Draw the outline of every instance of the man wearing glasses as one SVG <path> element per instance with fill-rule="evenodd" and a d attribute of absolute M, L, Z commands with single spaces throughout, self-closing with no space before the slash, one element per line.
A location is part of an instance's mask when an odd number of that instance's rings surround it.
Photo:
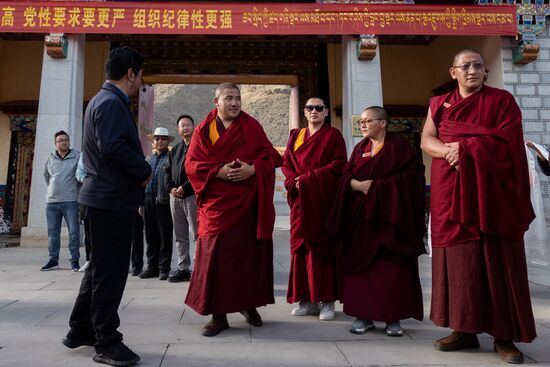
<path fill-rule="evenodd" d="M 56 149 L 48 158 L 45 166 L 44 177 L 47 185 L 46 210 L 48 233 L 48 241 L 49 261 L 39 269 L 45 271 L 59 269 L 60 237 L 62 220 L 64 217 L 69 233 L 69 248 L 71 256 L 71 268 L 73 272 L 79 271 L 80 245 L 80 233 L 78 195 L 78 182 L 75 177 L 76 168 L 80 157 L 80 152 L 70 149 L 70 140 L 68 134 L 64 131 L 58 131 L 54 136 Z"/>
<path fill-rule="evenodd" d="M 436 325 L 453 328 L 452 334 L 435 342 L 435 349 L 445 351 L 479 348 L 477 334 L 486 332 L 494 337 L 494 348 L 507 363 L 523 363 L 523 354 L 515 347 L 514 342 L 531 342 L 536 336 L 534 320 L 531 306 L 523 236 L 534 216 L 530 200 L 528 170 L 523 138 L 521 111 L 510 92 L 483 85 L 487 74 L 482 56 L 477 50 L 467 49 L 457 53 L 449 70 L 452 78 L 458 81 L 458 88 L 453 92 L 432 98 L 422 136 L 422 149 L 433 157 L 431 176 L 431 226 L 433 253 L 433 274 L 431 319 Z"/>
<path fill-rule="evenodd" d="M 285 186 L 287 190 L 287 199 L 290 206 L 290 231 L 291 263 L 287 296 L 287 302 L 299 304 L 290 312 L 294 316 L 304 316 L 318 312 L 320 320 L 332 320 L 335 316 L 335 300 L 342 300 L 343 292 L 342 254 L 340 249 L 326 227 L 326 219 L 333 206 L 339 178 L 347 159 L 344 139 L 338 130 L 324 123 L 329 111 L 321 98 L 310 98 L 305 105 L 304 113 L 308 122 L 308 127 L 291 131 L 284 157 L 282 171 L 285 176 Z"/>
<path fill-rule="evenodd" d="M 151 155 L 147 157 L 147 162 L 151 165 L 152 171 L 152 180 L 146 185 L 145 194 L 144 205 L 142 210 L 143 214 L 147 247 L 146 253 L 147 259 L 147 269 L 138 276 L 143 279 L 157 277 L 161 280 L 167 280 L 169 276 L 172 253 L 172 236 L 173 228 L 169 202 L 169 193 L 164 185 L 165 177 L 165 166 L 168 162 L 169 153 L 168 148 L 169 143 L 173 142 L 175 138 L 169 134 L 168 129 L 164 127 L 157 127 L 153 134 L 147 135 L 154 143 L 154 151 Z"/>

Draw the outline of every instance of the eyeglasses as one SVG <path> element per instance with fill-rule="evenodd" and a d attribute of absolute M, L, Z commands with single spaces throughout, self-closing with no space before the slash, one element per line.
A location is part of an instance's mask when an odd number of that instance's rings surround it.
<path fill-rule="evenodd" d="M 386 120 L 382 118 L 374 118 L 372 119 L 367 119 L 359 120 L 358 123 L 360 125 L 369 125 L 373 123 L 375 121 Z"/>
<path fill-rule="evenodd" d="M 468 63 L 464 64 L 455 66 L 451 66 L 454 68 L 459 69 L 464 72 L 468 72 L 473 66 L 474 71 L 478 71 L 486 69 L 485 68 L 484 64 L 480 63 L 475 63 L 469 64 L 471 63 Z"/>
<path fill-rule="evenodd" d="M 160 136 L 154 137 L 154 140 L 157 141 L 164 141 L 168 140 L 168 137 Z"/>
<path fill-rule="evenodd" d="M 312 112 L 314 109 L 318 112 L 322 112 L 325 108 L 325 106 L 323 105 L 306 105 L 305 108 L 308 112 Z"/>

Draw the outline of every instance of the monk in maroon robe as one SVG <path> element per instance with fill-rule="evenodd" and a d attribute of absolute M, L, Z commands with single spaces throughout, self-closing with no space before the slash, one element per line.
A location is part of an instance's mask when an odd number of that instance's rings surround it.
<path fill-rule="evenodd" d="M 290 206 L 291 260 L 287 298 L 288 303 L 300 302 L 292 312 L 293 316 L 302 316 L 319 311 L 320 320 L 331 320 L 335 318 L 334 304 L 336 300 L 341 300 L 343 291 L 342 256 L 335 240 L 326 229 L 326 219 L 332 208 L 339 177 L 347 160 L 345 143 L 340 131 L 323 123 L 329 111 L 321 98 L 311 98 L 306 102 L 304 113 L 308 121 L 308 127 L 291 131 L 284 157 L 282 171 L 285 176 L 285 184 L 288 202 Z"/>
<path fill-rule="evenodd" d="M 425 250 L 423 239 L 425 232 L 424 210 L 425 190 L 424 167 L 417 153 L 408 142 L 386 131 L 389 119 L 386 111 L 377 105 L 363 110 L 359 123 L 364 139 L 356 145 L 340 181 L 337 204 L 332 215 L 333 223 L 339 226 L 343 235 L 345 271 L 344 313 L 357 317 L 350 327 L 350 332 L 360 334 L 375 328 L 373 320 L 386 322 L 385 332 L 389 336 L 403 336 L 400 320 L 408 318 L 423 319 L 423 304 L 417 259 Z"/>
<path fill-rule="evenodd" d="M 435 342 L 435 349 L 449 351 L 480 347 L 476 334 L 485 332 L 493 336 L 495 349 L 507 363 L 522 363 L 523 357 L 513 342 L 531 342 L 536 336 L 529 291 L 523 236 L 534 216 L 530 201 L 528 170 L 522 132 L 521 112 L 512 95 L 506 91 L 484 85 L 486 74 L 483 58 L 478 51 L 468 49 L 460 52 L 455 56 L 450 72 L 452 78 L 458 81 L 458 88 L 453 92 L 432 98 L 422 137 L 422 149 L 433 157 L 431 179 L 431 224 L 433 255 L 432 274 L 433 278 L 431 319 L 436 325 L 453 328 L 452 334 Z"/>
<path fill-rule="evenodd" d="M 192 138 L 186 158 L 185 167 L 190 182 L 196 192 L 198 212 L 198 236 L 195 258 L 195 267 L 185 303 L 201 315 L 213 314 L 212 318 L 203 329 L 203 336 L 213 336 L 228 328 L 226 313 L 241 312 L 249 323 L 254 326 L 262 326 L 262 320 L 255 308 L 274 303 L 273 286 L 273 248 L 272 235 L 275 218 L 273 199 L 275 177 L 274 168 L 282 164 L 282 158 L 267 138 L 261 125 L 252 117 L 241 111 L 241 98 L 239 88 L 233 83 L 223 83 L 216 89 L 214 101 L 216 106 L 198 127 Z"/>

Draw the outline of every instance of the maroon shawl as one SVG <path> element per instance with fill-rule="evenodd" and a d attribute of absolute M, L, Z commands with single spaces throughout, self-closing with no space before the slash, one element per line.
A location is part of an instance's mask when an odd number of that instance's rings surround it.
<path fill-rule="evenodd" d="M 484 85 L 480 91 L 464 99 L 460 97 L 457 90 L 448 94 L 432 98 L 430 105 L 433 120 L 438 130 L 439 138 L 443 143 L 460 142 L 459 171 L 451 167 L 445 159 L 433 159 L 432 164 L 431 185 L 432 243 L 434 247 L 444 247 L 480 239 L 480 233 L 484 232 L 509 240 L 521 240 L 534 216 L 530 200 L 530 193 L 526 155 L 524 145 L 520 110 L 512 95 L 506 91 Z"/>
<path fill-rule="evenodd" d="M 304 244 L 310 250 L 319 254 L 332 255 L 337 251 L 337 247 L 329 232 L 325 228 L 328 215 L 332 209 L 339 178 L 347 160 L 345 143 L 341 133 L 336 129 L 325 125 L 310 137 L 294 152 L 293 146 L 301 129 L 296 129 L 291 131 L 284 158 L 282 171 L 285 176 L 285 187 L 287 191 L 287 199 L 291 209 L 291 252 L 296 253 Z M 299 176 L 299 189 L 296 188 L 294 179 Z"/>
<path fill-rule="evenodd" d="M 332 224 L 338 227 L 332 228 L 342 234 L 344 246 L 346 274 L 354 274 L 363 270 L 369 265 L 381 246 L 399 254 L 416 257 L 425 252 L 423 240 L 425 229 L 424 210 L 425 190 L 424 167 L 418 155 L 408 142 L 397 136 L 387 132 L 383 147 L 375 156 L 368 160 L 361 156 L 370 139 L 364 139 L 356 145 L 340 181 L 335 208 L 331 216 Z M 350 185 L 351 179 L 364 180 L 373 180 L 367 195 L 352 190 Z"/>
<path fill-rule="evenodd" d="M 198 209 L 198 236 L 210 236 L 219 234 L 227 230 L 244 217 L 249 211 L 257 207 L 258 222 L 257 227 L 257 239 L 271 240 L 275 219 L 275 212 L 273 202 L 274 184 L 275 180 L 274 169 L 282 164 L 282 158 L 267 138 L 262 127 L 254 118 L 243 112 L 233 121 L 231 125 L 213 146 L 208 136 L 209 123 L 217 117 L 217 109 L 213 109 L 209 114 L 198 126 L 193 136 L 186 156 L 185 167 L 188 178 L 196 193 Z M 255 168 L 255 174 L 246 180 L 238 182 L 227 181 L 216 178 L 217 173 L 223 165 L 237 159 L 249 164 L 253 164 Z"/>

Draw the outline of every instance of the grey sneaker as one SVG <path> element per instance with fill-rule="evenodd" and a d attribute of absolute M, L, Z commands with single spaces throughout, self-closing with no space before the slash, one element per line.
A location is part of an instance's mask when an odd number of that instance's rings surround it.
<path fill-rule="evenodd" d="M 390 322 L 386 323 L 385 331 L 388 336 L 401 336 L 405 335 L 399 321 L 394 321 L 396 322 Z"/>
<path fill-rule="evenodd" d="M 305 301 L 300 301 L 298 305 L 291 311 L 291 315 L 296 316 L 304 316 L 308 315 L 317 314 L 319 313 L 319 307 L 317 303 L 313 303 Z"/>
<path fill-rule="evenodd" d="M 333 320 L 335 317 L 335 303 L 333 302 L 321 302 L 320 304 L 320 308 L 319 319 L 323 321 Z"/>
<path fill-rule="evenodd" d="M 367 331 L 374 330 L 375 326 L 372 320 L 364 319 L 357 318 L 351 325 L 349 329 L 350 332 L 356 334 L 363 334 L 367 332 Z"/>

